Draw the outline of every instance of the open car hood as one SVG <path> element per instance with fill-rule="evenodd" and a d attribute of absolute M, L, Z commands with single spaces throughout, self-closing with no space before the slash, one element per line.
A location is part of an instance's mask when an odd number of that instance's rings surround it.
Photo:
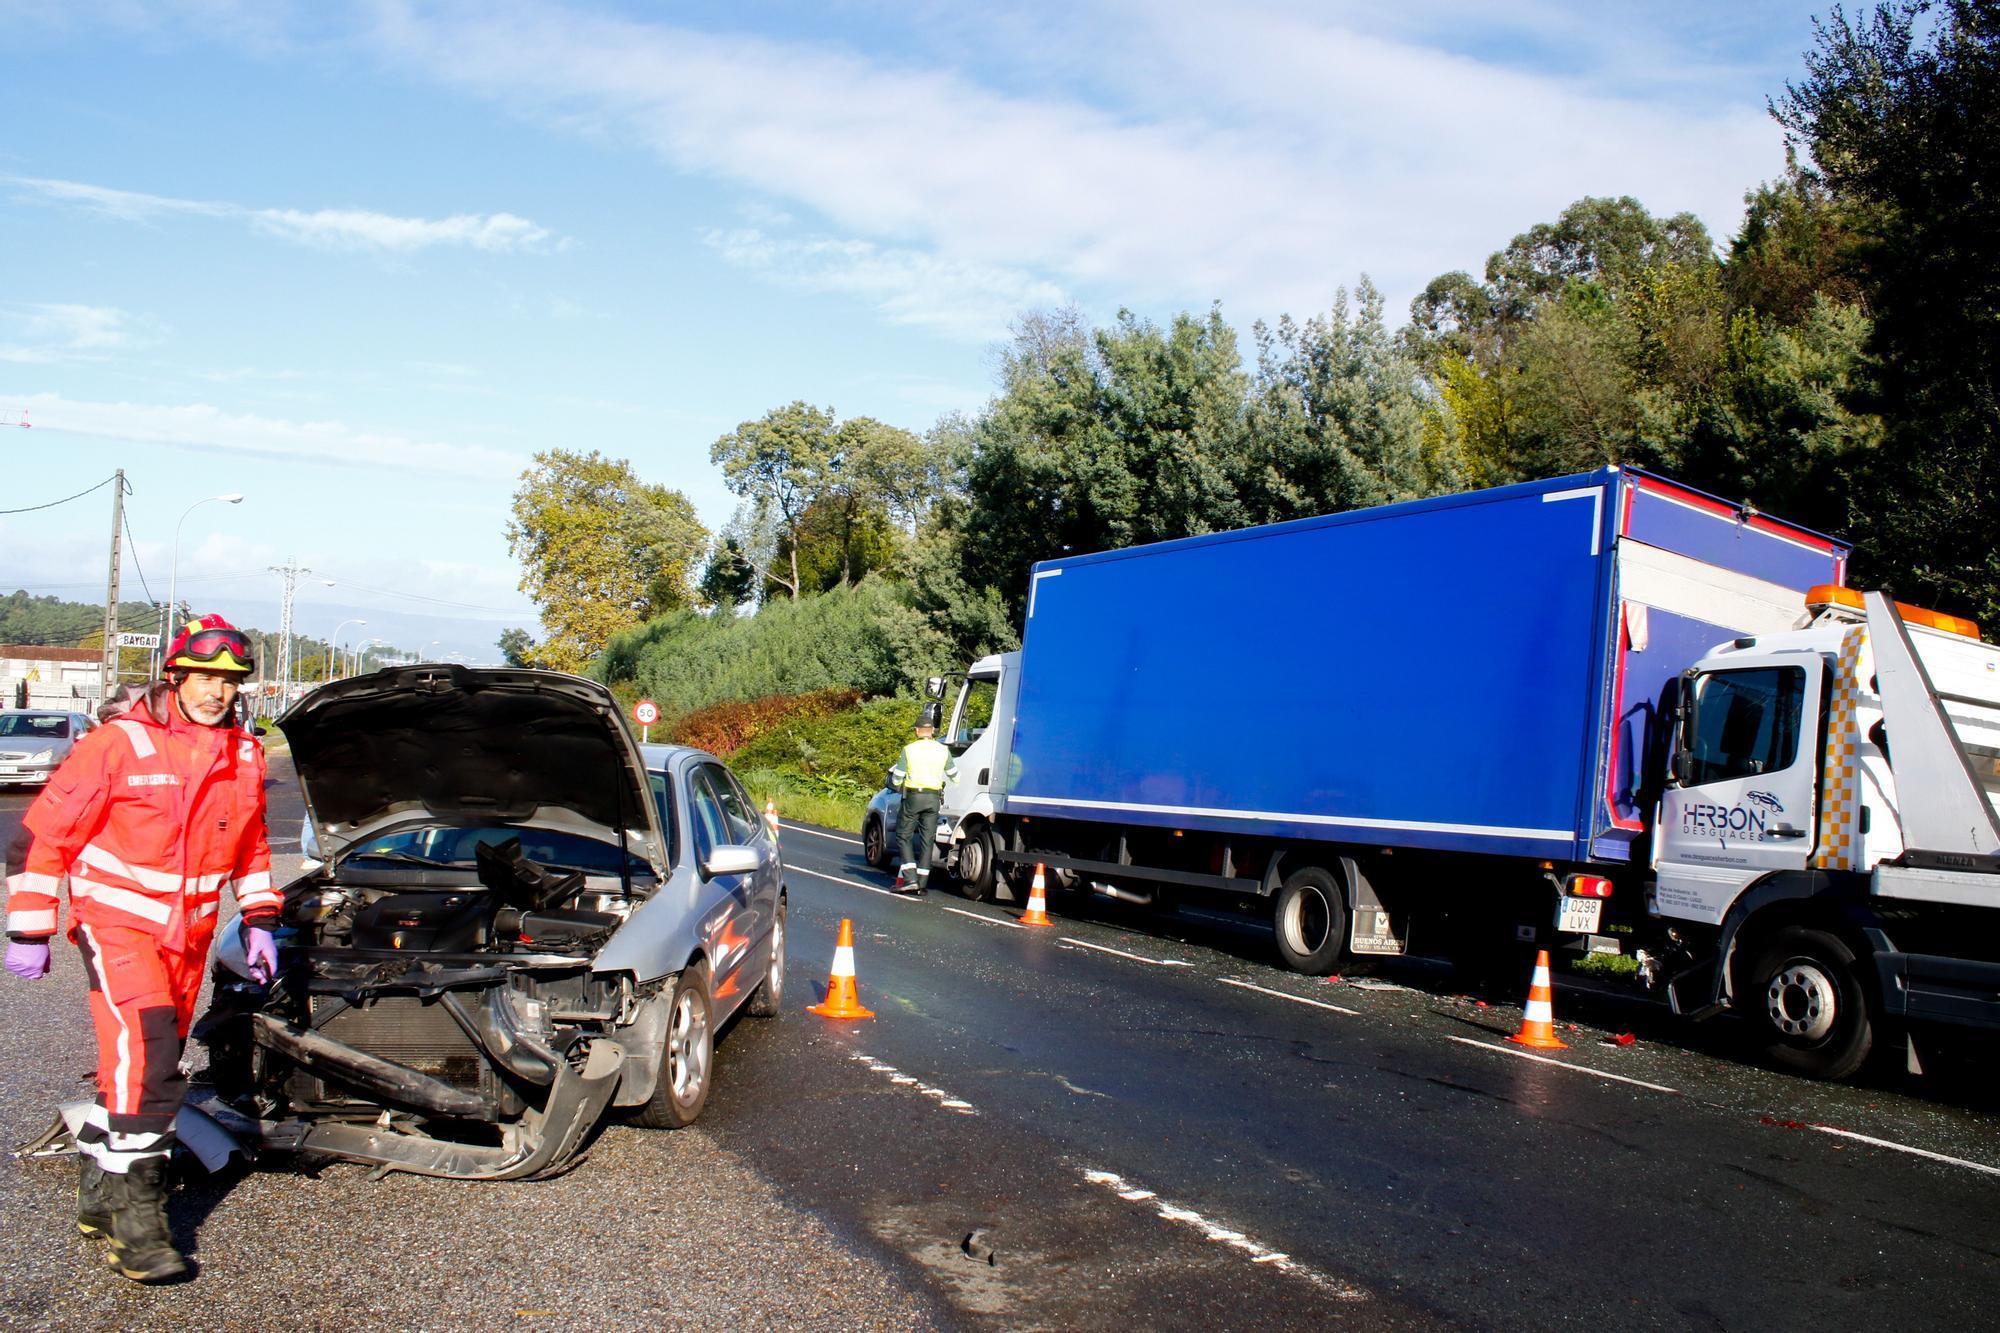
<path fill-rule="evenodd" d="M 577 676 L 537 670 L 427 664 L 392 668 L 316 688 L 280 718 L 323 857 L 335 861 L 350 847 L 377 835 L 406 828 L 506 824 L 561 830 L 619 845 L 622 828 L 625 846 L 665 876 L 662 838 L 641 754 L 608 689 Z"/>

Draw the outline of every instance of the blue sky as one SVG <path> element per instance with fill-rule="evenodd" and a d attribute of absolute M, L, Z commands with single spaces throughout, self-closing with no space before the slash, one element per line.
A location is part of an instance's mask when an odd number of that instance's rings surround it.
<path fill-rule="evenodd" d="M 319 635 L 358 615 L 405 646 L 486 657 L 502 624 L 535 625 L 503 538 L 509 494 L 536 448 L 600 449 L 687 493 L 713 528 L 734 505 L 706 458 L 716 436 L 793 398 L 923 431 L 946 410 L 976 411 L 990 393 L 994 348 L 1019 312 L 1073 302 L 1098 323 L 1125 307 L 1157 320 L 1216 301 L 1235 324 L 1315 313 L 1366 272 L 1399 315 L 1429 277 L 1465 268 L 1582 195 L 1632 193 L 1656 213 L 1694 210 L 1722 241 L 1738 226 L 1744 189 L 1782 171 L 1783 143 L 1763 104 L 1799 71 L 1816 5 L 1785 3 L 1323 3 L 821 4 L 117 2 L 0 0 L 0 422 L 33 421 L 32 430 L 0 429 L 0 510 L 59 499 L 124 467 L 133 486 L 125 595 L 164 597 L 176 527 L 189 503 L 228 490 L 249 498 L 189 514 L 178 539 L 180 592 L 239 619 L 275 627 L 276 565 L 295 559 L 316 572 L 300 599 L 300 628 Z M 89 501 L 0 519 L 0 588 L 102 598 L 107 504 Z"/>

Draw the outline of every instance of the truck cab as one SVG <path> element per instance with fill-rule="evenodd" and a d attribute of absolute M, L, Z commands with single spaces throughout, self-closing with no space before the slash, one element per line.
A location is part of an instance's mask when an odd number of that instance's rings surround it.
<path fill-rule="evenodd" d="M 1004 804 L 1021 655 L 1019 651 L 986 656 L 974 662 L 960 680 L 940 739 L 952 750 L 957 773 L 944 792 L 937 828 L 938 855 L 955 876 L 967 897 L 991 899 L 999 879 L 993 820 Z"/>
<path fill-rule="evenodd" d="M 1918 1067 L 1914 1034 L 1929 1023 L 2000 1029 L 2000 913 L 2000 650 L 1981 642 L 1970 622 L 1829 586 L 1808 593 L 1808 615 L 1796 630 L 1735 640 L 1706 654 L 1681 679 L 1668 779 L 1655 820 L 1648 910 L 1664 930 L 1672 966 L 1667 995 L 1676 1010 L 1701 1018 L 1731 1007 L 1743 1015 L 1774 1063 L 1811 1076 L 1838 1078 L 1854 1073 L 1885 1037 L 1900 1039 Z"/>

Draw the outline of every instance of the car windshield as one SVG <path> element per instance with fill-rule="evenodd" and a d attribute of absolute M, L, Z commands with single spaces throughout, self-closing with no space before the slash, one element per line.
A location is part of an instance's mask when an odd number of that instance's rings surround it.
<path fill-rule="evenodd" d="M 71 733 L 71 725 L 67 716 L 59 714 L 8 713 L 0 716 L 0 736 L 49 740 L 68 739 Z"/>
<path fill-rule="evenodd" d="M 598 840 L 564 832 L 513 826 L 493 826 L 474 828 L 430 828 L 402 831 L 369 839 L 348 850 L 345 859 L 349 862 L 360 859 L 460 867 L 476 866 L 476 848 L 482 844 L 496 844 L 518 836 L 523 857 L 545 867 L 578 870 L 591 874 L 616 875 L 620 873 L 618 848 Z M 651 873 L 644 860 L 635 854 L 630 856 L 631 873 Z"/>

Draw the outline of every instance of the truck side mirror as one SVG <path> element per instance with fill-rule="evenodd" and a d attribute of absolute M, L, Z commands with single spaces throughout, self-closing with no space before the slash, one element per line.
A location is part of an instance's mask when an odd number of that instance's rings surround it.
<path fill-rule="evenodd" d="M 1693 756 L 1691 751 L 1686 749 L 1675 749 L 1671 755 L 1669 765 L 1669 779 L 1676 786 L 1687 786 L 1693 771 Z"/>
<path fill-rule="evenodd" d="M 940 700 L 943 698 L 945 690 L 945 678 L 941 676 L 931 676 L 926 679 L 924 689 L 927 697 Z"/>

